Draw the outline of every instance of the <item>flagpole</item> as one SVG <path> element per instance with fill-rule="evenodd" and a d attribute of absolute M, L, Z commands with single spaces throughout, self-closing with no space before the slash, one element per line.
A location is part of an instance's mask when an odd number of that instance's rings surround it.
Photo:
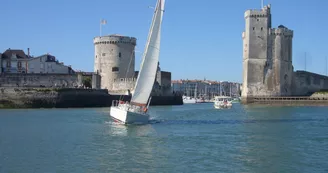
<path fill-rule="evenodd" d="M 100 21 L 100 36 L 101 38 L 102 30 L 102 18 Z"/>
<path fill-rule="evenodd" d="M 326 77 L 327 75 L 327 55 L 325 58 L 325 65 Z"/>

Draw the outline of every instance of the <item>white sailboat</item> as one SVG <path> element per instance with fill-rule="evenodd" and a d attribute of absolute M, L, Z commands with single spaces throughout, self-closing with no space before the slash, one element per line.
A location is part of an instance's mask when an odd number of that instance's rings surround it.
<path fill-rule="evenodd" d="M 151 99 L 150 96 L 155 80 L 159 59 L 160 46 L 161 28 L 162 21 L 164 10 L 164 6 L 165 0 L 158 0 L 150 29 L 147 42 L 140 69 L 134 90 L 130 103 L 121 101 L 113 101 L 112 105 L 110 109 L 110 115 L 115 119 L 125 124 L 143 124 L 148 123 L 149 119 L 149 114 L 147 114 L 148 109 L 149 105 Z"/>

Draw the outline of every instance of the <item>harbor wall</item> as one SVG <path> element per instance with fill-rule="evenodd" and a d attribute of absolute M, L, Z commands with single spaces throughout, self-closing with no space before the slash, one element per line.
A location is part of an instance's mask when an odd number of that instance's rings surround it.
<path fill-rule="evenodd" d="M 90 89 L 68 88 L 28 88 L 16 87 L 18 88 L 10 87 L 2 87 L 0 90 L 0 108 L 70 108 L 103 107 L 111 107 L 112 100 L 116 100 L 121 97 L 118 95 L 112 95 L 108 94 L 108 90 L 104 89 Z M 182 105 L 182 97 L 176 96 L 154 96 L 151 101 L 151 105 Z M 128 101 L 132 98 L 125 95 L 124 99 Z"/>
<path fill-rule="evenodd" d="M 292 90 L 292 95 L 295 96 L 309 96 L 316 92 L 323 90 L 327 90 L 328 88 L 328 76 L 320 75 L 318 74 L 305 71 L 296 71 L 295 73 L 294 71 Z"/>
<path fill-rule="evenodd" d="M 54 86 L 63 87 L 67 87 L 67 88 L 76 86 L 79 84 L 78 75 L 76 74 L 17 74 L 19 73 L 11 74 L 6 74 L 4 73 L 0 75 L 0 87 L 56 87 Z"/>
<path fill-rule="evenodd" d="M 152 96 L 150 104 L 152 106 L 157 106 L 174 105 L 183 105 L 183 101 L 182 96 Z M 131 96 L 126 95 L 122 96 L 118 95 L 112 95 L 111 98 L 113 100 L 118 100 L 129 101 L 131 100 Z"/>

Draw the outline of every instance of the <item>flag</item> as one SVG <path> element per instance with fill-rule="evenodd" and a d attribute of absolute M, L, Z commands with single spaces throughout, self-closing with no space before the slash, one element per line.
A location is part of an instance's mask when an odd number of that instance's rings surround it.
<path fill-rule="evenodd" d="M 103 25 L 107 24 L 107 20 L 103 19 L 101 21 L 102 26 Z"/>

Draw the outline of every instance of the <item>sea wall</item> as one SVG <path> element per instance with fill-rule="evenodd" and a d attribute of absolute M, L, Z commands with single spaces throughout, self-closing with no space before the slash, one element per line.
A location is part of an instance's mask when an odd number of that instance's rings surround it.
<path fill-rule="evenodd" d="M 328 77 L 326 76 L 321 75 L 305 71 L 296 71 L 293 76 L 292 95 L 295 96 L 309 96 L 315 92 L 328 89 Z"/>
<path fill-rule="evenodd" d="M 28 88 L 16 87 L 18 88 L 0 87 L 0 108 L 65 108 L 106 107 L 110 107 L 113 100 L 117 100 L 122 96 L 116 95 L 109 95 L 108 90 L 102 89 L 90 89 L 68 88 Z M 154 96 L 151 101 L 151 105 L 181 105 L 183 104 L 181 96 Z M 130 101 L 131 97 L 125 95 L 123 100 Z"/>
<path fill-rule="evenodd" d="M 161 106 L 168 105 L 183 105 L 183 101 L 182 96 L 152 96 L 150 104 L 152 106 L 158 106 L 163 105 Z M 126 95 L 122 96 L 118 95 L 111 95 L 111 99 L 114 100 L 120 100 L 129 101 L 131 100 L 131 96 Z"/>
<path fill-rule="evenodd" d="M 4 73 L 0 75 L 0 87 L 41 87 L 39 86 L 46 87 L 56 87 L 54 86 L 60 87 L 64 87 L 68 88 L 78 86 L 78 75 L 76 74 L 6 74 Z"/>
<path fill-rule="evenodd" d="M 110 106 L 111 102 L 110 96 L 107 90 L 80 89 L 70 88 L 62 88 L 58 89 L 52 88 L 9 88 L 0 88 L 0 108 L 58 108 L 81 107 L 105 107 Z"/>

